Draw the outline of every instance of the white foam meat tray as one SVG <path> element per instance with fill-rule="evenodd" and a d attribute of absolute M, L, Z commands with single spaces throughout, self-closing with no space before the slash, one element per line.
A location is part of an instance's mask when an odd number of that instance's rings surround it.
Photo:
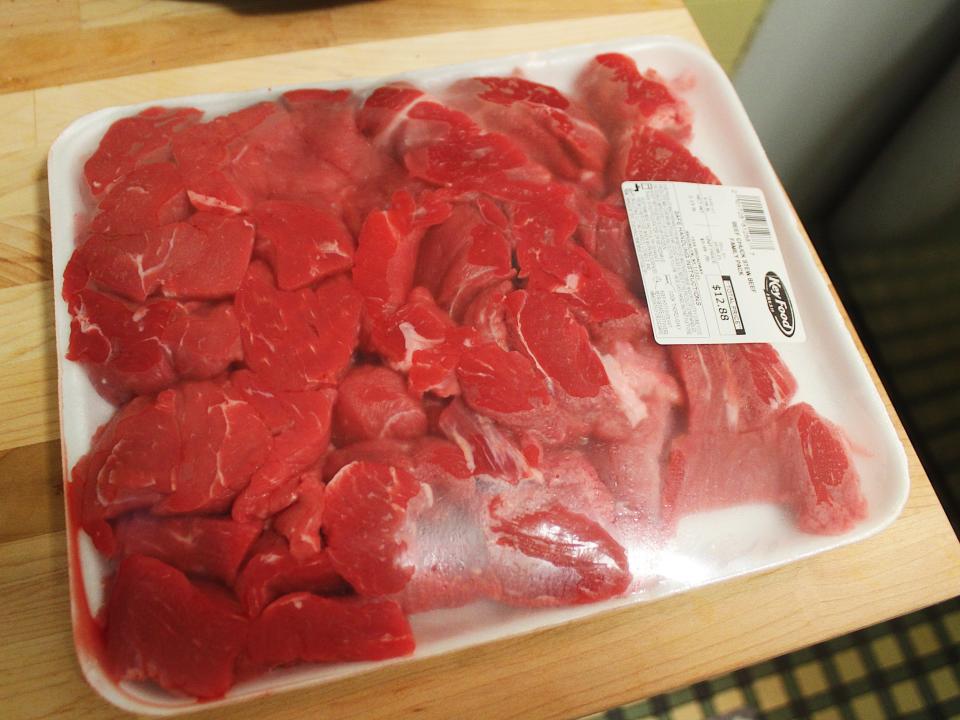
<path fill-rule="evenodd" d="M 363 93 L 388 80 L 407 80 L 427 90 L 439 90 L 460 77 L 514 73 L 570 91 L 575 77 L 588 60 L 600 52 L 621 52 L 634 58 L 641 69 L 652 67 L 669 80 L 681 78 L 686 88 L 681 94 L 693 111 L 694 136 L 690 148 L 725 184 L 760 187 L 766 197 L 808 336 L 805 343 L 778 345 L 778 350 L 799 381 L 797 400 L 810 402 L 819 412 L 844 428 L 850 438 L 868 507 L 868 517 L 847 534 L 821 537 L 797 532 L 778 509 L 760 504 L 685 517 L 671 543 L 653 557 L 635 549 L 630 558 L 632 571 L 660 575 L 662 582 L 629 597 L 573 608 L 523 610 L 486 603 L 412 616 L 418 646 L 413 659 L 434 656 L 482 643 L 569 622 L 616 607 L 643 602 L 791 562 L 872 536 L 890 524 L 900 513 L 909 492 L 907 459 L 886 411 L 827 288 L 795 216 L 730 81 L 710 55 L 694 45 L 671 37 L 643 37 L 532 53 L 413 72 L 389 78 L 309 85 L 322 88 L 349 88 Z M 66 471 L 88 450 L 93 432 L 112 415 L 113 408 L 97 395 L 80 365 L 64 360 L 71 320 L 61 295 L 63 271 L 74 247 L 75 217 L 85 212 L 82 189 L 82 166 L 112 122 L 151 106 L 192 106 L 205 111 L 208 118 L 261 101 L 275 99 L 292 85 L 239 93 L 197 95 L 100 110 L 77 119 L 60 135 L 50 150 L 48 167 L 52 230 L 55 316 L 58 353 L 61 429 Z M 224 699 L 206 703 L 172 696 L 142 683 L 115 683 L 84 643 L 76 643 L 82 669 L 89 683 L 111 703 L 132 712 L 169 715 L 335 680 L 411 658 L 375 663 L 308 665 L 277 671 L 233 687 Z M 72 606 L 75 639 L 90 631 L 89 622 L 78 609 L 77 596 L 83 592 L 92 608 L 102 602 L 101 580 L 108 567 L 68 519 Z"/>

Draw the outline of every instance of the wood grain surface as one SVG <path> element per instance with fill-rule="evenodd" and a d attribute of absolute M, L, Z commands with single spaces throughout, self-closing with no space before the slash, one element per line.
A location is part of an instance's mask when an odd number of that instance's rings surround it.
<path fill-rule="evenodd" d="M 0 0 L 0 598 L 0 718 L 121 717 L 84 684 L 75 660 L 70 633 L 57 416 L 45 155 L 53 138 L 75 117 L 103 106 L 192 93 L 248 89 L 269 85 L 375 75 L 553 46 L 653 33 L 674 34 L 700 43 L 700 35 L 678 2 L 448 2 L 284 3 L 285 12 L 262 12 L 263 4 L 117 0 L 65 1 Z M 897 419 L 893 419 L 908 449 L 912 488 L 905 512 L 890 529 L 866 541 L 776 570 L 445 657 L 381 669 L 362 677 L 218 711 L 208 711 L 201 717 L 272 718 L 397 718 L 412 714 L 426 718 L 571 718 L 689 683 L 933 603 L 960 592 L 960 548 Z M 438 31 L 458 31 L 442 36 L 419 36 Z"/>

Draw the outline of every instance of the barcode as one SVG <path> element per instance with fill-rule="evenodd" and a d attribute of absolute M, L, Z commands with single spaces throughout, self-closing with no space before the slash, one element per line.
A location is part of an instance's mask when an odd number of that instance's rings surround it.
<path fill-rule="evenodd" d="M 760 250 L 774 250 L 773 240 L 767 217 L 760 198 L 755 196 L 737 194 L 736 201 L 742 217 L 748 241 L 753 249 Z"/>

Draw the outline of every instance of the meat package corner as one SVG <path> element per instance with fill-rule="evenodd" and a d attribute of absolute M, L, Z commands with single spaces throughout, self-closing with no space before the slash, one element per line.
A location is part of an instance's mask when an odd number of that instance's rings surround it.
<path fill-rule="evenodd" d="M 82 170 L 88 205 L 62 285 L 72 321 L 67 358 L 83 365 L 95 389 L 117 409 L 70 472 L 67 512 L 112 568 L 96 618 L 106 669 L 115 680 L 150 681 L 172 693 L 206 700 L 221 697 L 237 682 L 292 664 L 386 659 L 414 652 L 410 614 L 486 601 L 527 608 L 585 604 L 642 592 L 655 582 L 633 559 L 664 545 L 687 515 L 748 503 L 775 503 L 800 533 L 835 534 L 847 531 L 867 515 L 845 434 L 807 403 L 793 402 L 798 382 L 769 345 L 660 346 L 654 342 L 619 184 L 625 179 L 720 183 L 687 148 L 694 131 L 692 112 L 670 84 L 624 55 L 604 53 L 583 66 L 572 94 L 516 76 L 459 79 L 435 97 L 405 82 L 380 86 L 362 96 L 347 90 L 297 90 L 213 119 L 192 108 L 152 108 L 113 123 Z"/>

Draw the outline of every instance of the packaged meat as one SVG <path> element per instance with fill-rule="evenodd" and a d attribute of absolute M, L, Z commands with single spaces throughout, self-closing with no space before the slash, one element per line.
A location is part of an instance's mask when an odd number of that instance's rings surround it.
<path fill-rule="evenodd" d="M 600 609 L 641 602 L 787 562 L 868 536 L 892 521 L 907 497 L 905 457 L 780 188 L 725 76 L 705 53 L 676 40 L 646 39 L 503 59 L 370 82 L 186 98 L 101 111 L 74 122 L 51 149 L 50 176 L 71 589 L 77 650 L 87 678 L 109 701 L 133 711 L 164 714 L 346 676 L 374 662 L 400 662 L 581 618 Z M 619 183 L 652 180 L 752 186 L 764 190 L 804 320 L 806 343 L 663 346 L 656 343 Z"/>

